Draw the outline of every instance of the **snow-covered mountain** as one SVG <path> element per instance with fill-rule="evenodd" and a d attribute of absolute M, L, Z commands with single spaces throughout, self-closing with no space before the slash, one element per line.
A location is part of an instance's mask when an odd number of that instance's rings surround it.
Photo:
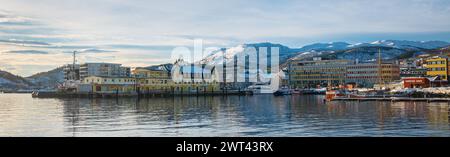
<path fill-rule="evenodd" d="M 390 60 L 395 59 L 411 51 L 409 51 L 409 50 L 391 47 L 377 46 L 370 46 L 368 47 L 364 47 L 349 49 L 341 51 L 326 55 L 327 58 L 334 59 L 339 59 L 354 60 L 358 59 L 360 61 L 375 61 L 378 57 L 378 52 L 381 51 L 381 55 L 382 59 L 386 60 Z"/>
<path fill-rule="evenodd" d="M 284 62 L 291 57 L 296 55 L 296 54 L 301 52 L 303 50 L 297 49 L 293 49 L 286 46 L 280 44 L 266 43 L 255 43 L 253 44 L 242 44 L 234 47 L 228 48 L 224 48 L 217 50 L 213 51 L 206 57 L 202 60 L 202 62 L 210 64 L 218 64 L 222 62 L 221 57 L 222 56 L 226 59 L 231 59 L 235 56 L 241 53 L 244 53 L 246 48 L 249 47 L 254 47 L 256 50 L 257 54 L 259 54 L 260 48 L 267 48 L 267 53 L 270 54 L 271 52 L 271 48 L 275 47 L 279 48 L 279 56 L 280 62 Z M 270 59 L 270 55 L 269 58 L 267 59 Z"/>
<path fill-rule="evenodd" d="M 396 40 L 380 40 L 368 43 L 361 43 L 351 44 L 344 42 L 316 43 L 298 48 L 290 48 L 280 44 L 266 43 L 244 44 L 229 48 L 224 48 L 214 51 L 203 60 L 205 63 L 214 64 L 221 62 L 219 59 L 223 51 L 225 58 L 229 59 L 238 54 L 244 52 L 245 48 L 251 46 L 255 47 L 258 52 L 258 47 L 268 47 L 268 51 L 270 52 L 270 47 L 280 47 L 280 63 L 282 64 L 290 59 L 304 59 L 319 56 L 338 59 L 358 59 L 362 61 L 373 59 L 375 52 L 378 52 L 378 48 L 382 50 L 382 57 L 385 59 L 393 59 L 406 54 L 415 54 L 424 53 L 421 51 L 437 49 L 450 46 L 450 43 L 442 41 L 418 41 Z"/>
<path fill-rule="evenodd" d="M 317 43 L 309 45 L 304 46 L 298 50 L 302 51 L 300 52 L 318 51 L 335 51 L 348 49 L 351 44 L 344 42 L 332 42 L 328 43 Z"/>
<path fill-rule="evenodd" d="M 442 41 L 417 41 L 397 40 L 379 40 L 369 43 L 360 43 L 354 44 L 347 46 L 350 48 L 362 47 L 375 46 L 379 46 L 396 48 L 405 49 L 433 49 L 445 47 L 450 45 L 450 43 Z"/>

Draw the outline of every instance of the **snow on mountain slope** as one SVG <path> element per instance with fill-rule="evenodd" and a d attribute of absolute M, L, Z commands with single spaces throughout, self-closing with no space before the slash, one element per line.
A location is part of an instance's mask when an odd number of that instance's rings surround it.
<path fill-rule="evenodd" d="M 316 51 L 330 51 L 343 50 L 347 49 L 350 44 L 345 42 L 331 42 L 329 43 L 317 43 L 305 46 L 299 49 L 304 52 L 315 50 Z"/>
<path fill-rule="evenodd" d="M 380 40 L 369 43 L 359 43 L 347 46 L 350 48 L 362 47 L 373 46 L 380 46 L 397 48 L 406 49 L 434 49 L 449 46 L 450 44 L 450 43 L 442 41 L 416 41 L 398 40 Z"/>
<path fill-rule="evenodd" d="M 302 51 L 298 49 L 292 49 L 286 46 L 280 44 L 266 43 L 256 43 L 254 44 L 244 44 L 229 48 L 224 48 L 211 52 L 211 54 L 206 57 L 202 60 L 202 62 L 210 64 L 218 64 L 223 62 L 221 59 L 222 55 L 225 59 L 231 59 L 235 56 L 241 53 L 245 53 L 246 48 L 250 47 L 254 47 L 256 49 L 256 53 L 259 54 L 260 48 L 267 48 L 267 53 L 271 54 L 271 48 L 279 48 L 279 56 L 280 62 L 284 62 L 289 58 L 296 55 L 298 53 Z M 270 59 L 270 55 L 269 58 L 267 59 Z"/>

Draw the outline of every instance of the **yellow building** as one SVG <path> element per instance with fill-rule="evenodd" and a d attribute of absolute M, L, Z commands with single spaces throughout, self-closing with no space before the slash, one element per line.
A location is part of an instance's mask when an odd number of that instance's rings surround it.
<path fill-rule="evenodd" d="M 132 71 L 132 73 L 133 75 L 138 78 L 155 78 L 166 79 L 170 79 L 170 72 L 165 70 L 159 70 L 143 68 L 137 68 Z"/>
<path fill-rule="evenodd" d="M 137 68 L 132 71 L 133 76 L 137 79 L 137 82 L 140 92 L 146 93 L 155 92 L 168 92 L 172 91 L 173 82 L 170 76 L 170 72 L 166 70 L 151 68 Z"/>
<path fill-rule="evenodd" d="M 449 71 L 448 64 L 448 59 L 443 57 L 435 57 L 426 60 L 426 64 L 425 66 L 427 69 L 426 75 L 431 76 L 439 76 L 441 80 L 448 80 L 448 69 Z"/>
<path fill-rule="evenodd" d="M 220 89 L 219 83 L 216 81 L 206 81 L 202 79 L 198 80 L 196 79 L 192 79 L 191 76 L 196 76 L 195 72 L 191 73 L 191 72 L 182 71 L 178 68 L 173 68 L 176 70 L 175 75 L 176 76 L 182 75 L 183 77 L 182 81 L 175 82 L 171 75 L 172 73 L 166 70 L 154 69 L 140 68 L 136 68 L 138 69 L 133 70 L 133 75 L 136 77 L 138 86 L 141 93 L 163 92 L 174 93 L 195 93 L 200 92 L 198 93 L 209 92 L 218 92 Z M 210 77 L 210 73 L 203 73 L 201 78 Z"/>
<path fill-rule="evenodd" d="M 136 80 L 135 78 L 127 77 L 106 77 L 94 76 L 91 76 L 83 78 L 82 83 L 83 84 L 90 84 L 92 89 L 86 91 L 88 91 L 96 93 L 134 93 L 136 90 Z"/>

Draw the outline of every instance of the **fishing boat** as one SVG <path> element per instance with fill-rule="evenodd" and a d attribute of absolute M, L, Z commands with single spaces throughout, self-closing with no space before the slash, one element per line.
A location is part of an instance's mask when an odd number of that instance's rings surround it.
<path fill-rule="evenodd" d="M 342 97 L 346 96 L 344 92 L 340 90 L 327 90 L 326 93 L 326 100 L 329 101 L 330 101 L 337 97 Z"/>

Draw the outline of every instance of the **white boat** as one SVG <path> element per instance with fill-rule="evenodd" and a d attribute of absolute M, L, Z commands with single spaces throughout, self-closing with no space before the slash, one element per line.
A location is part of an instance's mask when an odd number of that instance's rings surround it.
<path fill-rule="evenodd" d="M 270 85 L 252 85 L 247 88 L 247 91 L 249 91 L 253 93 L 254 94 L 273 94 L 275 92 L 271 87 Z"/>
<path fill-rule="evenodd" d="M 290 89 L 287 87 L 283 87 L 281 88 L 274 93 L 274 95 L 278 96 L 285 95 L 291 95 L 292 93 L 291 89 Z"/>

